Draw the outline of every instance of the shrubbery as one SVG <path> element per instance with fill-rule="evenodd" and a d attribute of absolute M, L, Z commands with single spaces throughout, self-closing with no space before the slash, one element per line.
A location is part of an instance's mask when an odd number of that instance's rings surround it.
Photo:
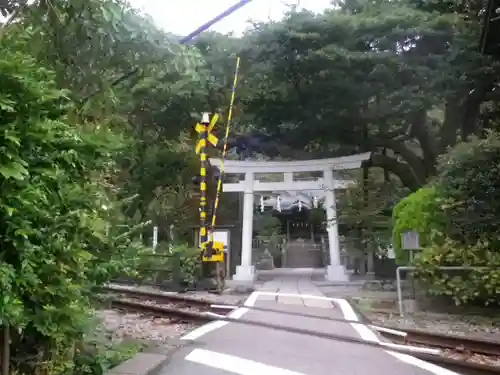
<path fill-rule="evenodd" d="M 437 185 L 440 195 L 444 197 L 448 222 L 446 234 L 458 242 L 466 244 L 474 244 L 479 240 L 485 240 L 495 247 L 500 241 L 500 134 L 491 131 L 485 139 L 474 138 L 467 142 L 459 144 L 443 157 L 440 164 Z"/>
<path fill-rule="evenodd" d="M 74 366 L 73 371 L 74 375 L 102 375 L 108 372 L 109 370 L 130 358 L 143 349 L 144 345 L 135 340 L 118 340 L 112 337 L 112 333 L 105 329 L 101 322 L 97 318 L 94 320 L 90 320 L 82 341 L 78 343 L 75 347 Z"/>
<path fill-rule="evenodd" d="M 500 134 L 490 132 L 485 139 L 474 138 L 467 142 L 459 144 L 442 157 L 438 170 L 439 174 L 432 187 L 424 187 L 399 203 L 394 210 L 394 238 L 399 260 L 405 260 L 401 250 L 400 233 L 408 229 L 416 229 L 420 231 L 423 250 L 414 261 L 418 269 L 416 274 L 431 294 L 448 296 L 458 303 L 476 303 L 489 304 L 497 302 L 500 291 L 500 235 Z M 439 266 L 489 267 L 481 270 L 450 272 L 439 270 Z"/>
<path fill-rule="evenodd" d="M 134 273 L 135 280 L 140 283 L 149 283 L 165 285 L 171 282 L 177 283 L 179 282 L 184 285 L 191 285 L 195 284 L 200 273 L 200 253 L 199 249 L 185 245 L 175 245 L 170 249 L 168 243 L 160 242 L 154 252 L 152 249 L 142 253 Z"/>
<path fill-rule="evenodd" d="M 402 249 L 401 234 L 407 231 L 417 231 L 420 235 L 420 243 L 422 247 L 430 245 L 433 233 L 443 231 L 445 224 L 445 218 L 441 206 L 440 199 L 436 190 L 434 187 L 424 187 L 399 202 L 395 207 L 393 211 L 393 243 L 398 264 L 406 264 L 409 260 L 409 256 L 408 252 Z"/>
<path fill-rule="evenodd" d="M 473 303 L 487 304 L 498 303 L 498 296 L 500 292 L 500 252 L 492 250 L 490 244 L 485 242 L 479 242 L 473 246 L 465 246 L 451 240 L 444 240 L 439 244 L 429 245 L 415 260 L 415 265 L 419 268 L 415 275 L 424 285 L 429 293 L 436 296 L 446 296 L 453 300 L 456 304 Z M 455 271 L 439 270 L 437 266 L 458 266 L 489 267 L 484 269 L 474 270 L 459 270 Z"/>
<path fill-rule="evenodd" d="M 56 88 L 53 74 L 40 66 L 28 56 L 0 47 L 0 184 L 1 188 L 0 203 L 0 240 L 1 244 L 0 263 L 0 318 L 3 329 L 11 341 L 11 373 L 30 374 L 72 374 L 74 367 L 74 348 L 81 340 L 91 312 L 92 287 L 106 282 L 117 273 L 126 270 L 127 254 L 136 252 L 128 228 L 122 225 L 116 234 L 117 220 L 111 213 L 116 205 L 109 197 L 100 180 L 113 169 L 112 159 L 120 144 L 105 127 L 92 129 L 76 126 L 68 121 L 71 108 L 65 93 Z"/>

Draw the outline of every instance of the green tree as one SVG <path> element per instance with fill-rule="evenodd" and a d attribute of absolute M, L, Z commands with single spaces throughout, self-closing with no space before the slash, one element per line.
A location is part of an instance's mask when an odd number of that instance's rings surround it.
<path fill-rule="evenodd" d="M 406 187 L 416 190 L 436 173 L 437 157 L 458 139 L 481 131 L 484 126 L 496 126 L 483 121 L 492 111 L 479 104 L 493 99 L 485 85 L 491 88 L 498 66 L 476 52 L 479 38 L 479 19 L 461 11 L 451 12 L 446 7 L 432 6 L 420 7 L 408 1 L 382 2 L 348 1 L 345 6 L 317 15 L 308 12 L 290 13 L 284 21 L 260 25 L 247 36 L 253 43 L 245 52 L 254 67 L 253 91 L 244 99 L 247 111 L 254 113 L 254 125 L 270 133 L 282 143 L 294 147 L 300 156 L 303 149 L 319 157 L 366 151 L 373 151 L 372 163 L 398 176 Z"/>
<path fill-rule="evenodd" d="M 500 159 L 500 134 L 491 131 L 484 139 L 474 138 L 467 142 L 460 143 L 442 157 L 437 184 L 440 194 L 445 197 L 446 215 L 449 223 L 446 233 L 452 238 L 464 244 L 474 244 L 479 240 L 488 241 L 494 248 L 498 242 L 498 234 L 500 230 L 500 208 L 499 204 L 500 194 L 498 188 L 500 181 L 499 173 Z"/>

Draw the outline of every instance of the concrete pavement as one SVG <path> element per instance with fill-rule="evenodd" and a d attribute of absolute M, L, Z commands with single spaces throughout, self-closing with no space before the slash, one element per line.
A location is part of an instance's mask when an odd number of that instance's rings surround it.
<path fill-rule="evenodd" d="M 331 340 L 305 335 L 234 323 L 211 322 L 183 337 L 194 342 L 177 352 L 160 374 L 165 375 L 227 375 L 232 373 L 243 375 L 357 375 L 430 375 L 458 375 L 452 372 L 427 363 L 410 356 L 362 345 Z M 306 317 L 290 316 L 285 312 L 296 312 L 354 320 L 357 318 L 354 311 L 346 301 L 324 297 L 314 285 L 308 275 L 300 275 L 291 276 L 283 276 L 267 282 L 247 300 L 247 305 L 266 307 L 282 311 L 284 313 L 271 313 L 241 308 L 232 313 L 236 319 L 243 316 L 245 320 L 271 323 L 375 341 L 379 339 L 366 325 L 335 322 Z"/>

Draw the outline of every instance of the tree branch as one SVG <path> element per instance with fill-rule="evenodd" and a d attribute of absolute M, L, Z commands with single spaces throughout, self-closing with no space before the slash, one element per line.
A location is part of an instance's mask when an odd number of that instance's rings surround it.
<path fill-rule="evenodd" d="M 386 148 L 392 150 L 396 154 L 405 160 L 408 165 L 413 173 L 416 180 L 422 185 L 424 184 L 428 176 L 427 175 L 426 170 L 423 159 L 419 157 L 405 145 L 403 141 L 399 141 L 392 139 L 374 138 L 370 141 L 372 141 L 372 145 L 377 147 L 372 147 L 372 151 L 377 151 L 377 148 Z M 391 157 L 385 156 L 389 159 Z"/>
<path fill-rule="evenodd" d="M 399 162 L 393 158 L 378 153 L 376 154 L 372 154 L 371 160 L 372 166 L 379 167 L 389 171 L 398 177 L 404 185 L 411 190 L 414 191 L 418 190 L 422 185 L 417 179 L 414 173 L 411 168 L 408 164 Z"/>

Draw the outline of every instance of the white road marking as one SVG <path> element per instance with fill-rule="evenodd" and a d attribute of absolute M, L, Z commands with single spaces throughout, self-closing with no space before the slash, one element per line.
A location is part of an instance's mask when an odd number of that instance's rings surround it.
<path fill-rule="evenodd" d="M 221 309 L 234 310 L 238 308 L 238 306 L 232 305 L 222 305 L 212 304 L 211 307 L 214 308 Z"/>
<path fill-rule="evenodd" d="M 213 321 L 199 327 L 181 337 L 182 340 L 195 340 L 210 332 L 211 332 L 230 323 L 219 320 L 217 321 Z M 228 316 L 235 319 L 239 319 L 250 310 L 247 308 L 243 307 L 235 310 L 231 312 Z M 253 292 L 247 299 L 244 303 L 244 306 L 248 306 L 250 307 L 254 305 L 258 297 L 258 292 Z"/>
<path fill-rule="evenodd" d="M 339 306 L 346 320 L 360 321 L 357 314 L 347 300 L 338 298 L 332 298 L 324 296 L 304 295 L 297 293 L 262 292 L 256 291 L 251 294 L 243 305 L 249 307 L 253 306 L 260 296 L 300 297 L 306 299 L 314 299 L 334 302 Z M 461 375 L 457 373 L 406 354 L 385 350 L 385 352 L 402 361 L 438 375 Z M 230 322 L 219 321 L 215 321 L 204 325 L 192 331 L 181 338 L 184 340 L 194 340 L 204 335 L 228 324 Z M 380 343 L 384 345 L 390 346 L 380 340 L 374 332 L 366 325 L 362 323 L 349 323 L 363 340 Z M 228 316 L 236 319 L 240 318 L 250 310 L 248 308 L 242 307 L 230 313 Z M 291 372 L 285 373 L 276 373 L 277 375 L 282 374 L 298 374 Z M 239 374 L 246 375 L 248 372 L 235 372 Z M 267 375 L 265 373 L 260 375 Z M 249 373 L 248 375 L 254 375 Z"/>
<path fill-rule="evenodd" d="M 414 357 L 406 354 L 390 351 L 384 351 L 387 353 L 404 362 L 415 366 L 433 373 L 436 375 L 461 375 L 457 373 Z M 373 331 L 369 329 L 366 325 L 358 323 L 349 323 L 354 328 L 361 338 L 367 341 L 377 342 L 381 343 L 381 340 L 377 337 Z M 333 301 L 338 304 L 344 316 L 348 320 L 353 320 L 360 321 L 356 313 L 348 301 L 344 299 L 332 298 Z"/>
<path fill-rule="evenodd" d="M 258 296 L 268 296 L 289 297 L 293 297 L 307 299 L 313 299 L 320 300 L 333 301 L 334 299 L 328 297 L 304 294 L 285 293 L 275 292 L 261 292 L 259 291 L 254 293 L 258 293 Z"/>
<path fill-rule="evenodd" d="M 239 357 L 229 355 L 202 349 L 195 349 L 185 357 L 185 360 L 218 369 L 241 375 L 303 375 L 305 374 L 277 367 L 268 365 Z"/>
<path fill-rule="evenodd" d="M 201 337 L 206 334 L 224 326 L 228 323 L 223 321 L 217 320 L 219 321 L 213 321 L 204 325 L 201 326 L 191 331 L 185 335 L 181 337 L 181 340 L 195 340 Z"/>

